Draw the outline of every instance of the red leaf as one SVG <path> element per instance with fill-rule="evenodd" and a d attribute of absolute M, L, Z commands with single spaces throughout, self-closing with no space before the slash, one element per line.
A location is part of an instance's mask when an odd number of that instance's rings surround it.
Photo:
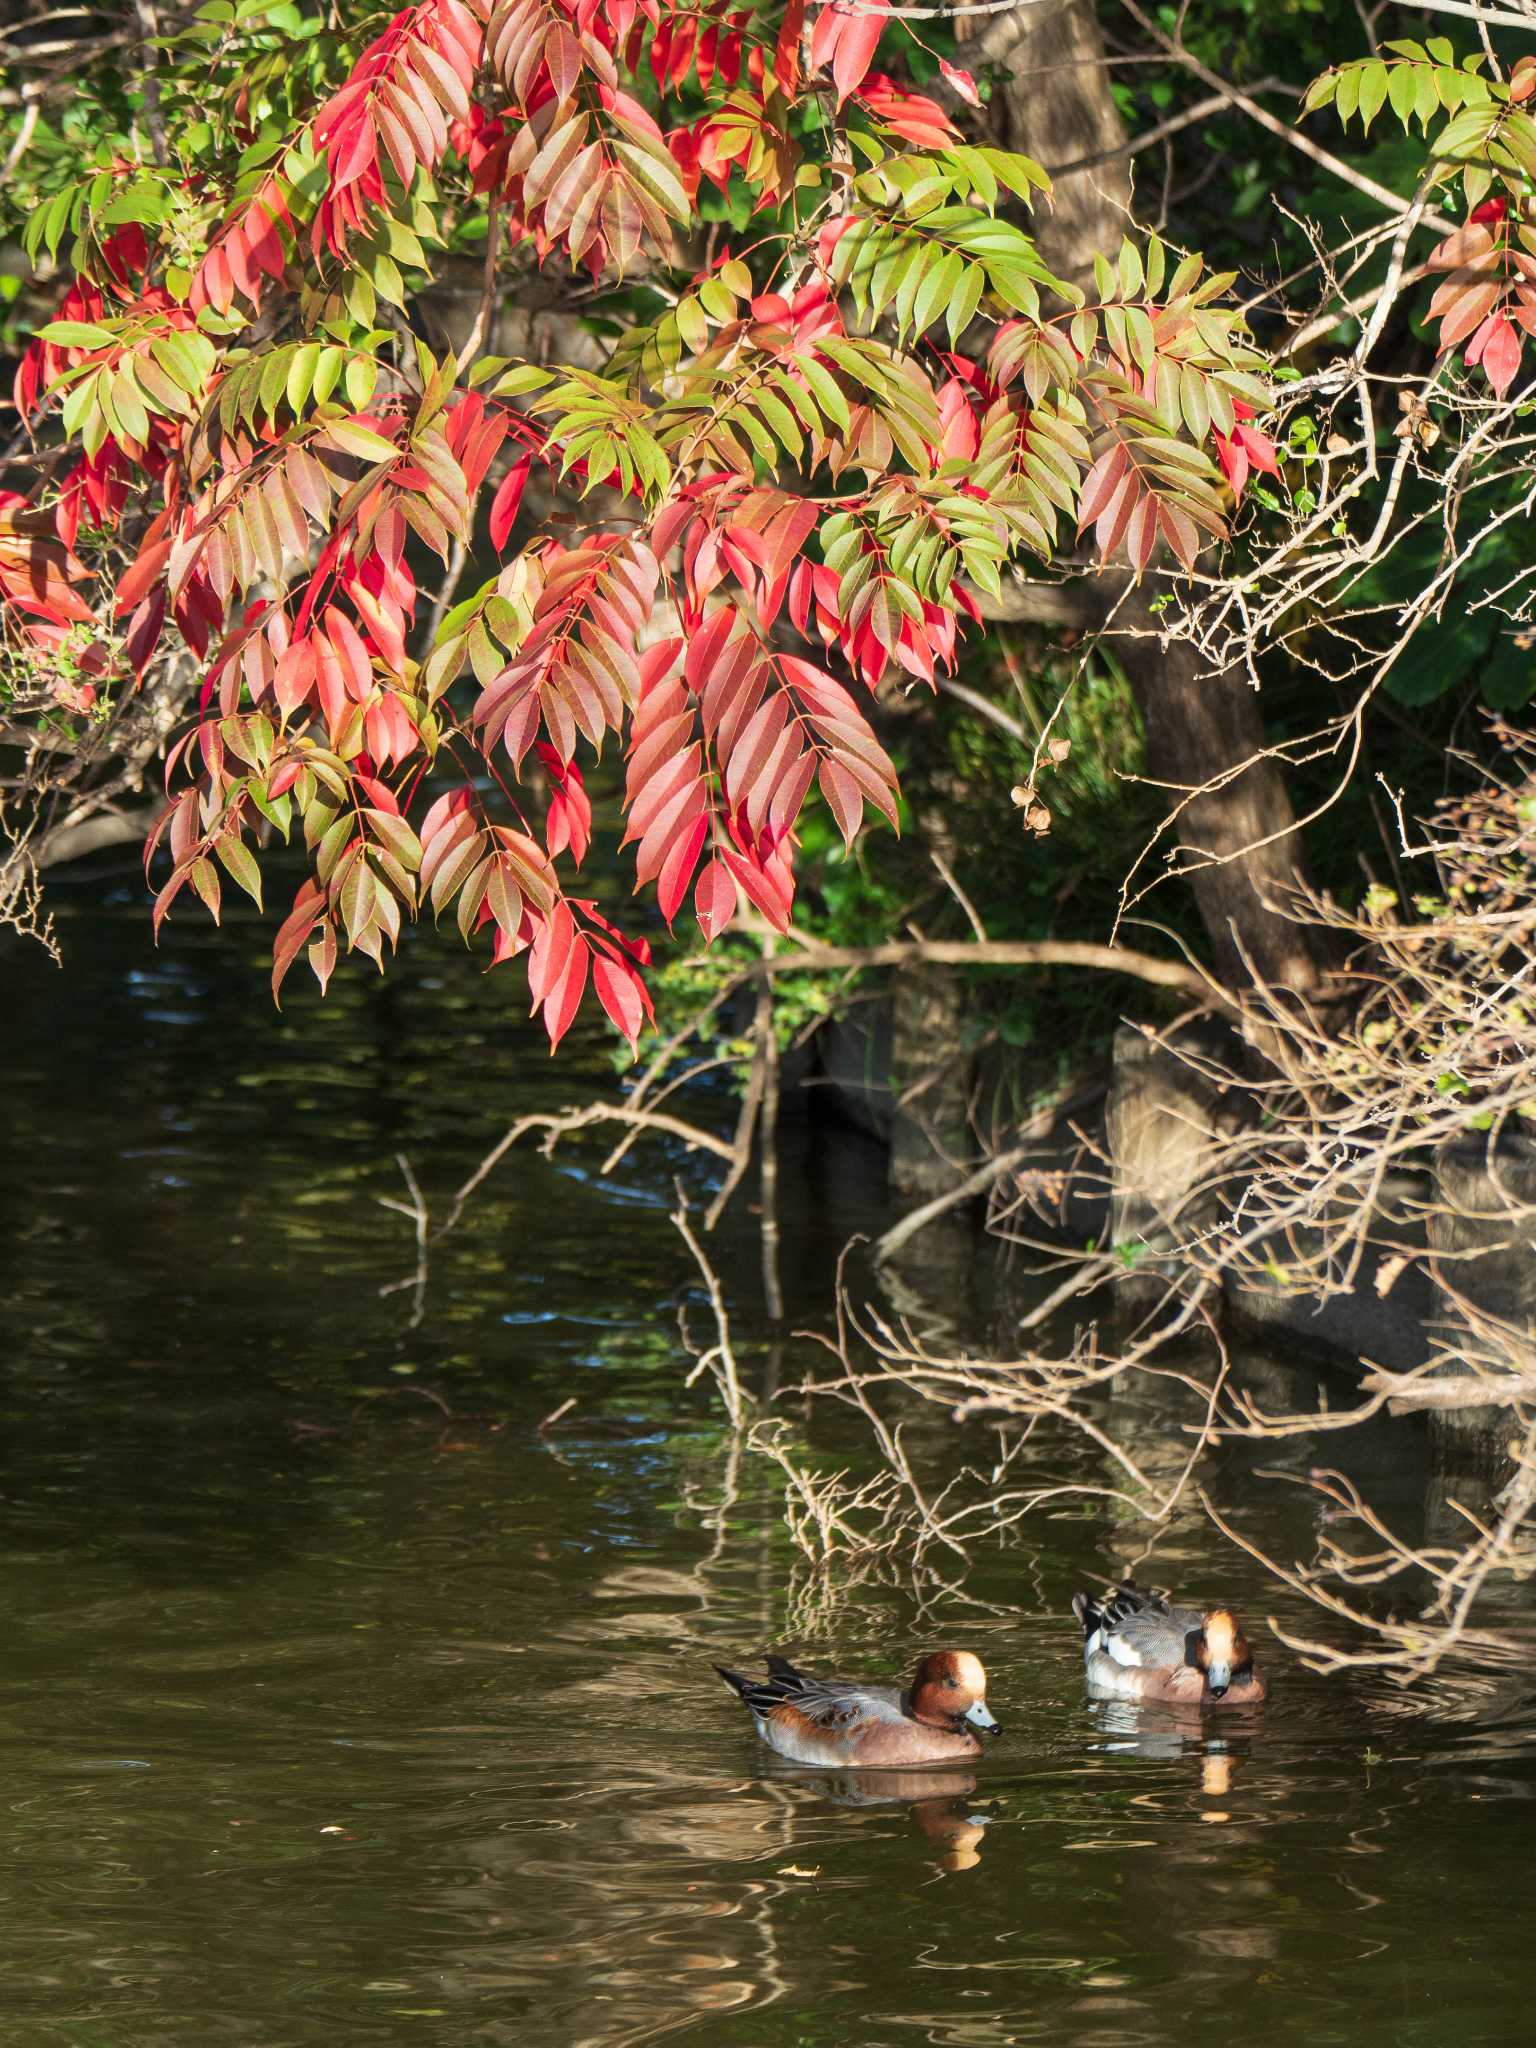
<path fill-rule="evenodd" d="M 550 1039 L 551 1053 L 555 1051 L 578 1011 L 587 980 L 589 960 L 589 948 L 584 938 L 577 933 L 570 948 L 559 980 L 546 996 L 543 1005 L 543 1021 Z"/>
<path fill-rule="evenodd" d="M 284 978 L 325 910 L 325 894 L 312 878 L 306 878 L 296 895 L 292 911 L 279 930 L 274 941 L 274 962 L 272 985 L 274 1002 L 280 1009 L 279 992 Z"/>
<path fill-rule="evenodd" d="M 614 1026 L 633 1048 L 648 1010 L 648 998 L 639 976 L 632 967 L 621 961 L 594 955 L 592 961 L 592 980 L 602 1006 Z"/>
<path fill-rule="evenodd" d="M 1124 476 L 1129 459 L 1123 443 L 1115 440 L 1097 459 L 1083 481 L 1079 503 L 1079 534 L 1096 522 Z"/>
<path fill-rule="evenodd" d="M 832 67 L 840 107 L 864 79 L 869 70 L 886 21 L 887 0 L 859 0 L 861 12 L 851 17 L 843 17 L 837 38 Z"/>
<path fill-rule="evenodd" d="M 738 899 L 737 886 L 726 863 L 717 855 L 702 870 L 695 888 L 694 909 L 701 930 L 707 942 L 711 942 L 730 923 L 736 912 Z"/>
<path fill-rule="evenodd" d="M 118 616 L 136 609 L 160 575 L 171 552 L 174 539 L 167 537 L 145 545 L 117 585 L 115 608 Z"/>
<path fill-rule="evenodd" d="M 702 813 L 690 821 L 686 830 L 674 842 L 661 865 L 657 880 L 659 906 L 670 927 L 686 894 L 708 833 L 708 816 Z"/>
<path fill-rule="evenodd" d="M 1126 523 L 1125 542 L 1128 559 L 1138 574 L 1145 569 L 1156 547 L 1158 537 L 1157 498 L 1149 492 L 1137 502 Z"/>
<path fill-rule="evenodd" d="M 531 468 L 531 457 L 525 455 L 512 465 L 496 491 L 491 507 L 489 524 L 491 540 L 499 553 L 504 549 L 516 517 Z"/>
<path fill-rule="evenodd" d="M 858 784 L 845 767 L 831 759 L 824 759 L 820 765 L 817 780 L 845 842 L 845 848 L 850 848 L 861 827 L 863 814 L 863 796 Z"/>
<path fill-rule="evenodd" d="M 941 58 L 939 67 L 941 75 L 956 93 L 973 107 L 979 107 L 981 103 L 975 80 L 969 71 L 955 67 Z"/>
<path fill-rule="evenodd" d="M 775 872 L 779 865 L 776 860 L 771 866 L 757 863 L 732 849 L 724 848 L 721 856 L 750 900 L 777 930 L 783 931 L 788 927 L 793 900 L 792 882 L 786 891 L 782 870 Z"/>
<path fill-rule="evenodd" d="M 805 0 L 788 0 L 775 52 L 773 67 L 776 86 L 787 102 L 792 102 L 797 97 L 800 81 L 800 48 L 805 16 Z"/>
<path fill-rule="evenodd" d="M 1502 398 L 1518 372 L 1521 353 L 1520 332 L 1503 312 L 1498 312 L 1490 318 L 1466 352 L 1466 360 L 1469 364 L 1480 362 L 1497 396 Z"/>

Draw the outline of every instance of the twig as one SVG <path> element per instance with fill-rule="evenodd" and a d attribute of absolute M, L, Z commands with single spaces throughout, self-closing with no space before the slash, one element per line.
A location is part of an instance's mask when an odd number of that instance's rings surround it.
<path fill-rule="evenodd" d="M 806 940 L 792 950 L 754 964 L 748 972 L 769 976 L 785 972 L 855 970 L 934 964 L 961 967 L 1009 967 L 1074 966 L 1119 973 L 1194 996 L 1202 1003 L 1237 1010 L 1238 1000 L 1202 969 L 1156 958 L 1125 947 L 1074 941 L 894 941 L 867 947 L 833 947 Z"/>
<path fill-rule="evenodd" d="M 154 44 L 160 29 L 152 0 L 133 0 L 134 14 L 139 26 L 139 46 L 145 119 L 156 164 L 163 167 L 169 162 L 169 153 L 161 106 L 158 73 L 158 52 Z"/>
<path fill-rule="evenodd" d="M 1347 184 L 1395 214 L 1407 213 L 1412 203 L 1351 166 L 1263 108 L 1245 92 L 1227 82 L 1160 29 L 1133 0 L 1121 0 L 1127 11 L 1148 36 L 1152 37 L 1172 59 L 1186 67 L 1207 86 L 1247 114 L 1257 124 Z M 1453 231 L 1456 224 L 1439 213 L 1426 209 L 1422 218 L 1445 235 Z"/>
<path fill-rule="evenodd" d="M 730 1151 L 730 1168 L 706 1211 L 704 1222 L 705 1233 L 712 1233 L 745 1174 L 751 1159 L 754 1136 L 757 1132 L 766 1083 L 766 1074 L 760 1035 L 755 1042 L 754 1054 L 740 1106 Z"/>
<path fill-rule="evenodd" d="M 40 118 L 41 93 L 30 87 L 23 87 L 24 106 L 23 117 L 0 171 L 0 177 L 9 178 L 15 170 L 29 147 Z"/>
<path fill-rule="evenodd" d="M 494 193 L 488 203 L 486 226 L 486 251 L 481 299 L 469 335 L 456 360 L 457 374 L 462 377 L 474 362 L 488 335 L 495 299 L 498 251 L 497 234 L 500 200 Z"/>
<path fill-rule="evenodd" d="M 946 1191 L 908 1213 L 872 1243 L 871 1256 L 876 1265 L 883 1264 L 932 1221 L 954 1209 L 968 1204 L 1029 1159 L 1040 1139 L 1048 1133 L 1059 1117 L 1101 1094 L 1106 1083 L 1101 1080 L 1067 1098 L 1045 1105 L 1024 1126 L 1018 1143 L 984 1163 L 955 1188 Z"/>
<path fill-rule="evenodd" d="M 929 848 L 930 856 L 933 864 L 963 912 L 978 942 L 988 944 L 988 934 L 976 907 L 962 887 L 941 850 L 935 845 Z"/>
<path fill-rule="evenodd" d="M 1093 169 L 1125 157 L 1133 157 L 1223 109 L 1231 103 L 1230 92 L 1223 90 L 1193 104 L 1119 145 L 1058 165 L 1045 165 L 1048 175 L 1058 180 Z M 1248 85 L 1249 93 L 1294 91 L 1286 81 L 1267 79 Z"/>
<path fill-rule="evenodd" d="M 443 581 L 435 598 L 421 643 L 423 649 L 430 649 L 434 646 L 441 623 L 453 603 L 468 560 L 468 549 L 462 538 L 454 538 Z"/>
<path fill-rule="evenodd" d="M 731 1341 L 728 1317 L 718 1277 L 691 1227 L 687 1200 L 681 1182 L 676 1183 L 678 1206 L 671 1219 L 694 1258 L 704 1282 L 716 1328 L 716 1343 L 699 1356 L 684 1385 L 691 1386 L 703 1371 L 709 1371 L 716 1382 L 732 1428 L 742 1429 L 749 1397 L 743 1389 Z"/>

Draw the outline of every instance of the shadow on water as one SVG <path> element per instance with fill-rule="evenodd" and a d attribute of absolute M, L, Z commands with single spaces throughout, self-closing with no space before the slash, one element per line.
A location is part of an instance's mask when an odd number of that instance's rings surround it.
<path fill-rule="evenodd" d="M 411 1269 L 410 1231 L 375 1199 L 397 1193 L 400 1148 L 439 1201 L 516 1111 L 565 1104 L 600 1070 L 595 1038 L 553 1068 L 494 978 L 423 942 L 385 984 L 347 976 L 324 1007 L 297 990 L 281 1018 L 266 1008 L 260 935 L 176 933 L 157 956 L 130 903 L 68 924 L 69 974 L 13 954 L 3 964 L 17 1010 L 0 1172 L 0 1529 L 4 1529 L 0 2007 L 11 2039 L 103 2048 L 229 2043 L 638 2043 L 686 2037 L 725 2044 L 1217 2044 L 1248 2036 L 1373 2048 L 1523 2040 L 1535 1711 L 1526 1659 L 1463 1669 L 1406 1694 L 1360 1673 L 1324 1686 L 1274 1652 L 1275 1696 L 1262 1712 L 1193 1719 L 1084 1701 L 1069 1596 L 1136 1543 L 1094 1503 L 1067 1497 L 950 1590 L 893 1573 L 811 1584 L 795 1570 L 771 1476 L 733 1456 L 702 1392 L 683 1394 L 673 1311 L 692 1277 L 666 1217 L 682 1154 L 641 1159 L 603 1183 L 589 1153 L 510 1158 L 434 1263 L 421 1326 L 386 1288 Z M 777 1765 L 708 1670 L 785 1639 L 815 1665 L 894 1674 L 945 1637 L 982 1654 L 1008 1735 L 974 1770 L 814 1774 Z M 869 1156 L 812 1128 L 785 1173 L 791 1320 L 823 1320 L 837 1248 L 879 1215 Z M 1152 1575 L 1298 1621 L 1193 1508 L 1158 1536 Z M 1234 1451 L 1217 1476 L 1269 1549 L 1300 1556 L 1314 1536 L 1299 1490 L 1250 1488 L 1251 1459 Z M 1370 1438 L 1360 1453 L 1405 1515 L 1424 1494 L 1409 1433 Z M 1185 1455 L 1152 1408 L 1115 1417 L 1149 1462 Z M 755 1253 L 724 1254 L 748 1356 Z M 846 1462 L 859 1446 L 816 1417 L 820 1448 Z"/>

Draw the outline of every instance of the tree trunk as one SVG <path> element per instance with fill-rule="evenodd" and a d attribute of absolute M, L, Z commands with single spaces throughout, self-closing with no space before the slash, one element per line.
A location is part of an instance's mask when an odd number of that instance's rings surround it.
<path fill-rule="evenodd" d="M 1041 255 L 1058 276 L 1082 285 L 1091 279 L 1094 253 L 1113 257 L 1129 219 L 1131 196 L 1130 160 L 1122 155 L 1059 179 L 1056 170 L 1081 160 L 1121 149 L 1128 137 L 1112 94 L 1102 38 L 1091 0 L 1041 0 L 996 17 L 957 17 L 957 40 L 974 40 L 976 58 L 1003 68 L 1009 76 L 983 113 L 997 145 L 1035 157 L 1056 179 L 1050 203 L 1038 203 L 1032 229 Z"/>
<path fill-rule="evenodd" d="M 1328 955 L 1314 932 L 1283 914 L 1302 877 L 1296 821 L 1280 765 L 1266 755 L 1267 737 L 1256 694 L 1243 677 L 1204 675 L 1193 647 L 1176 641 L 1160 647 L 1145 591 L 1132 591 L 1116 613 L 1128 636 L 1116 644 L 1144 717 L 1149 776 L 1170 788 L 1170 808 L 1181 802 L 1176 835 L 1221 976 L 1234 986 L 1258 979 L 1306 994 L 1320 988 Z M 1122 147 L 1128 137 L 1113 98 L 1098 21 L 1088 0 L 1045 0 L 996 18 L 959 17 L 956 34 L 972 39 L 976 54 L 1011 73 L 986 110 L 993 137 L 1001 145 L 1033 156 L 1052 172 Z M 1078 284 L 1090 279 L 1095 252 L 1114 258 L 1129 222 L 1132 192 L 1129 158 L 1121 155 L 1057 178 L 1051 204 L 1039 206 L 1032 228 L 1042 257 L 1059 276 Z"/>
<path fill-rule="evenodd" d="M 1185 791 L 1208 790 L 1191 796 L 1178 820 L 1176 867 L 1187 871 L 1222 981 L 1235 989 L 1253 981 L 1307 995 L 1319 994 L 1330 964 L 1327 945 L 1317 929 L 1284 913 L 1304 881 L 1303 856 L 1294 812 L 1279 764 L 1263 752 L 1268 742 L 1256 694 L 1244 678 L 1203 675 L 1195 651 L 1186 643 L 1174 643 L 1164 652 L 1150 639 L 1123 643 L 1119 650 L 1143 716 L 1149 775 L 1179 801 Z"/>

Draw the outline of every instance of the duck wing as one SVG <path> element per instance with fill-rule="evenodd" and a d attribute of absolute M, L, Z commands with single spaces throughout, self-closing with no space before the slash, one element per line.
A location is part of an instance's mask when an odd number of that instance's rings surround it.
<path fill-rule="evenodd" d="M 747 1678 L 716 1664 L 715 1669 L 755 1715 L 766 1717 L 777 1707 L 790 1702 L 809 1723 L 829 1731 L 844 1729 L 856 1720 L 904 1720 L 904 1696 L 898 1689 L 870 1686 L 852 1680 L 818 1679 L 802 1672 L 780 1656 L 767 1658 L 768 1677 L 764 1679 Z"/>
<path fill-rule="evenodd" d="M 1072 1604 L 1084 1627 L 1086 1659 L 1101 1649 L 1117 1663 L 1131 1668 L 1166 1669 L 1184 1662 L 1188 1635 L 1203 1626 L 1201 1610 L 1173 1605 L 1165 1596 L 1144 1591 L 1128 1582 L 1100 1598 L 1079 1593 Z"/>

